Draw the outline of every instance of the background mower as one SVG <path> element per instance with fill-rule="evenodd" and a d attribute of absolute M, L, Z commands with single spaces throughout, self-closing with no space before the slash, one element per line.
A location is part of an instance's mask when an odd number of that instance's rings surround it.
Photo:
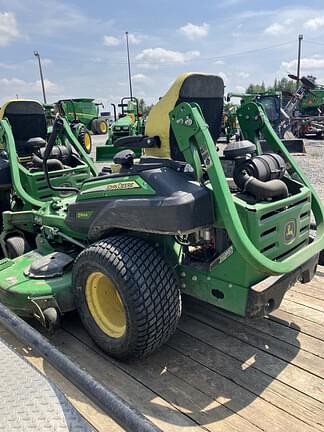
<path fill-rule="evenodd" d="M 103 162 L 112 161 L 113 157 L 116 153 L 115 141 L 122 137 L 143 135 L 144 131 L 144 121 L 142 114 L 139 110 L 139 103 L 137 98 L 133 97 L 124 97 L 118 105 L 121 109 L 121 113 L 117 114 L 116 105 L 112 104 L 114 112 L 114 121 L 111 125 L 107 141 L 105 145 L 96 147 L 96 162 Z M 141 148 L 133 149 L 138 158 L 141 154 Z"/>
<path fill-rule="evenodd" d="M 91 153 L 92 143 L 90 131 L 94 134 L 106 134 L 108 130 L 107 118 L 99 116 L 99 106 L 103 104 L 96 104 L 93 99 L 79 98 L 77 99 L 66 99 L 60 100 L 54 104 L 54 113 L 58 113 L 66 118 L 70 124 L 72 131 L 86 151 L 89 155 Z"/>
<path fill-rule="evenodd" d="M 251 102 L 238 108 L 238 119 L 246 140 L 229 144 L 221 154 L 215 144 L 220 133 L 223 107 L 224 85 L 221 77 L 199 74 L 182 74 L 151 111 L 145 129 L 146 135 L 120 138 L 121 146 L 143 148 L 144 154 L 138 163 L 134 163 L 135 153 L 130 149 L 121 151 L 113 158 L 120 171 L 112 174 L 97 173 L 89 157 L 74 136 L 65 118 L 56 118 L 48 144 L 44 140 L 46 132 L 44 111 L 37 102 L 13 101 L 2 107 L 0 124 L 1 154 L 0 175 L 2 188 L 3 222 L 1 244 L 4 257 L 0 262 L 0 300 L 21 316 L 38 318 L 45 326 L 54 326 L 62 314 L 76 307 L 84 326 L 97 344 L 110 355 L 123 359 L 148 355 L 167 340 L 175 330 L 181 311 L 181 294 L 187 294 L 242 316 L 253 318 L 262 317 L 278 307 L 285 293 L 298 279 L 305 284 L 313 277 L 324 242 L 324 217 L 322 205 L 316 193 L 272 128 L 261 105 Z M 274 152 L 262 155 L 258 139 L 260 130 Z M 316 238 L 310 242 L 309 232 L 312 213 L 316 222 Z"/>

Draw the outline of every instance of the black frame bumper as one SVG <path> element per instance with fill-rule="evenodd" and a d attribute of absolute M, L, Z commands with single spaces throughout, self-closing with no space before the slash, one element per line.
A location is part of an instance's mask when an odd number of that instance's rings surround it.
<path fill-rule="evenodd" d="M 287 290 L 291 288 L 297 282 L 307 283 L 312 279 L 316 271 L 317 263 L 318 265 L 319 254 L 317 254 L 290 273 L 280 276 L 271 276 L 259 283 L 251 287 L 249 291 L 246 312 L 246 317 L 251 318 L 261 318 L 268 314 L 279 307 L 284 296 Z"/>

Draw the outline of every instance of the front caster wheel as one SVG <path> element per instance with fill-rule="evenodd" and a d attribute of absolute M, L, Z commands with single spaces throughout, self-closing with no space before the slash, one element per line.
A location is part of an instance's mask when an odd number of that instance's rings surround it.
<path fill-rule="evenodd" d="M 102 240 L 90 246 L 79 255 L 73 267 L 73 282 L 75 303 L 81 319 L 86 329 L 95 342 L 108 354 L 121 359 L 145 357 L 167 341 L 175 330 L 181 313 L 181 301 L 180 292 L 175 278 L 172 271 L 156 249 L 142 239 L 125 235 L 121 235 Z"/>

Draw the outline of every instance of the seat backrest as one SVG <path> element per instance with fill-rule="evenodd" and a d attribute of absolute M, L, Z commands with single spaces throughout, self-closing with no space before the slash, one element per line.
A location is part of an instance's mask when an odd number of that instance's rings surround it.
<path fill-rule="evenodd" d="M 43 106 L 39 103 L 35 101 L 21 100 L 15 100 L 8 102 L 1 108 L 0 115 L 0 119 L 7 118 L 11 126 L 16 146 L 17 153 L 28 154 L 28 149 L 26 146 L 27 141 L 31 138 L 40 137 L 46 140 L 47 130 L 45 112 Z"/>
<path fill-rule="evenodd" d="M 211 135 L 215 142 L 219 137 L 221 129 L 223 107 L 224 93 L 224 84 L 221 77 L 199 73 L 186 73 L 179 76 L 167 92 L 151 110 L 147 119 L 145 129 L 145 134 L 149 136 L 160 136 L 161 148 L 144 149 L 144 154 L 148 156 L 164 157 L 179 160 L 183 160 L 183 156 L 178 147 L 170 125 L 169 113 L 174 107 L 183 102 L 194 102 L 199 104 L 210 131 Z"/>

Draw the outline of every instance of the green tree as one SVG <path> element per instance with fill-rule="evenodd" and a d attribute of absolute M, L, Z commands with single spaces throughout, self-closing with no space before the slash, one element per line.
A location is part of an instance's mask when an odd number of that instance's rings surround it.
<path fill-rule="evenodd" d="M 278 91 L 282 92 L 282 105 L 285 106 L 291 96 L 295 93 L 296 87 L 296 81 L 284 77 L 280 79 L 275 78 L 273 85 L 266 87 L 264 81 L 260 84 L 251 83 L 246 90 L 246 93 L 258 94 L 259 93 Z"/>
<path fill-rule="evenodd" d="M 144 117 L 147 117 L 150 111 L 153 106 L 153 104 L 149 105 L 146 104 L 144 99 L 142 98 L 140 98 L 139 101 L 139 111 L 142 112 Z"/>

